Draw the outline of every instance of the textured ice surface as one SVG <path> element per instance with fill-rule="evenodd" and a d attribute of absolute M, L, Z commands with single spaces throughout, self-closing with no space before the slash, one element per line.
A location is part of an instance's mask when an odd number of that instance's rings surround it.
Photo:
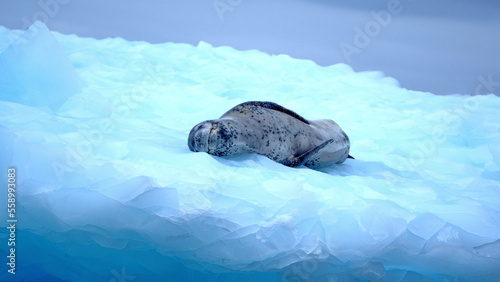
<path fill-rule="evenodd" d="M 227 47 L 214 48 L 204 43 L 194 46 L 170 43 L 154 45 L 117 39 L 98 40 L 47 32 L 40 24 L 25 47 L 10 44 L 23 33 L 0 28 L 0 55 L 2 83 L 9 83 L 9 87 L 0 86 L 0 159 L 2 183 L 6 183 L 7 166 L 15 166 L 18 171 L 17 276 L 8 276 L 4 262 L 0 278 L 88 281 L 247 281 L 430 281 L 492 281 L 500 276 L 500 98 L 493 96 L 440 96 L 401 89 L 396 81 L 377 72 L 354 73 L 347 65 L 320 67 L 309 61 L 297 60 L 284 55 L 272 56 L 256 51 L 237 51 Z M 190 152 L 186 144 L 188 132 L 197 122 L 218 117 L 231 107 L 246 100 L 272 100 L 310 119 L 331 118 L 338 122 L 351 138 L 353 160 L 321 171 L 304 168 L 288 168 L 261 156 L 247 155 L 225 158 Z M 6 193 L 0 193 L 0 220 L 6 223 Z M 1 256 L 6 258 L 6 229 L 1 232 Z M 14 67 L 23 71 L 15 78 L 4 70 Z"/>
<path fill-rule="evenodd" d="M 45 106 L 54 109 L 60 107 L 70 96 L 75 94 L 80 91 L 80 82 L 77 75 L 56 39 L 50 33 L 46 26 L 38 21 L 22 34 L 17 36 L 14 32 L 9 36 L 4 36 L 3 40 L 9 40 L 10 42 L 0 45 L 0 51 L 3 45 L 9 44 L 5 50 L 0 54 L 0 84 L 2 89 L 0 98 L 4 101 L 14 102 L 32 106 L 36 106 L 41 107 Z"/>

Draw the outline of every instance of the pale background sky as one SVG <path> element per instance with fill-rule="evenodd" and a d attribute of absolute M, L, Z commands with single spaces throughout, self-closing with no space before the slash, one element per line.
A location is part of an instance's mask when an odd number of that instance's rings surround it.
<path fill-rule="evenodd" d="M 484 1 L 447 0 L 437 1 L 386 0 L 382 1 L 364 0 L 355 1 L 299 0 L 188 0 L 180 1 L 164 0 L 108 0 L 102 1 L 64 0 L 15 1 L 0 0 L 0 25 L 13 29 L 21 29 L 37 19 L 45 22 L 51 30 L 93 38 L 120 37 L 130 40 L 141 40 L 153 43 L 170 42 L 180 42 L 196 45 L 201 40 L 216 46 L 230 46 L 241 50 L 256 49 L 272 54 L 287 54 L 293 57 L 312 60 L 321 66 L 347 62 L 357 71 L 383 71 L 386 75 L 396 78 L 404 88 L 441 94 L 475 94 L 477 86 L 489 80 L 489 87 L 480 88 L 482 94 L 488 88 L 498 96 L 500 92 L 500 0 Z M 377 21 L 376 12 L 383 17 Z"/>

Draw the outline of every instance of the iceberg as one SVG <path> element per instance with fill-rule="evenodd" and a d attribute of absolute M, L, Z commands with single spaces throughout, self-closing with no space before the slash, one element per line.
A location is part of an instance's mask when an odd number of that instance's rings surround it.
<path fill-rule="evenodd" d="M 0 101 L 0 179 L 6 188 L 9 168 L 16 170 L 15 274 L 9 273 L 9 228 L 0 232 L 1 280 L 18 281 L 452 281 L 492 281 L 500 277 L 500 98 L 494 95 L 469 96 L 463 95 L 440 96 L 400 88 L 396 80 L 378 72 L 355 72 L 345 63 L 326 67 L 284 55 L 273 56 L 257 51 L 238 51 L 228 47 L 215 47 L 202 42 L 197 46 L 175 43 L 153 44 L 113 38 L 100 40 L 50 32 L 39 22 L 24 33 L 0 27 L 0 46 L 8 46 L 0 55 L 1 78 Z M 191 127 L 201 121 L 219 117 L 228 109 L 247 100 L 272 100 L 310 119 L 330 118 L 338 122 L 350 137 L 353 160 L 321 170 L 286 167 L 257 154 L 221 158 L 189 151 L 186 141 Z M 8 227 L 12 218 L 7 212 L 8 194 L 0 193 L 0 221 Z M 16 36 L 28 39 L 22 44 L 8 44 Z M 29 37 L 35 27 L 38 31 L 34 37 Z M 6 72 L 14 67 L 20 72 Z"/>
<path fill-rule="evenodd" d="M 0 99 L 3 101 L 13 102 L 36 107 L 46 107 L 55 110 L 65 102 L 67 98 L 79 92 L 81 87 L 81 83 L 76 73 L 61 47 L 44 24 L 40 22 L 36 22 L 25 32 L 17 35 L 12 33 L 8 36 L 4 36 L 5 43 L 2 45 L 9 45 L 0 55 L 0 86 L 2 89 Z"/>

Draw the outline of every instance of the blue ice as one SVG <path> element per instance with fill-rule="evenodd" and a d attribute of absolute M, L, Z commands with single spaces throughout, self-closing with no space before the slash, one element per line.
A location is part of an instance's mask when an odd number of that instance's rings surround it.
<path fill-rule="evenodd" d="M 228 47 L 214 47 L 202 42 L 197 46 L 171 43 L 153 44 L 126 41 L 119 38 L 99 40 L 50 32 L 39 22 L 24 32 L 0 28 L 0 159 L 2 183 L 6 183 L 8 167 L 17 169 L 17 215 L 16 275 L 7 272 L 8 230 L 2 229 L 0 248 L 3 259 L 0 278 L 16 281 L 34 280 L 67 281 L 383 281 L 492 281 L 500 277 L 500 98 L 493 95 L 471 96 L 440 96 L 400 88 L 396 81 L 379 72 L 355 72 L 344 63 L 325 67 L 284 55 L 273 56 L 257 51 L 237 51 Z M 190 128 L 201 121 L 220 117 L 227 109 L 247 100 L 272 100 L 310 119 L 330 118 L 338 122 L 350 137 L 353 160 L 319 171 L 303 168 L 288 168 L 259 155 L 247 155 L 223 158 L 190 152 L 186 144 Z M 7 223 L 7 193 L 0 193 L 0 222 Z"/>

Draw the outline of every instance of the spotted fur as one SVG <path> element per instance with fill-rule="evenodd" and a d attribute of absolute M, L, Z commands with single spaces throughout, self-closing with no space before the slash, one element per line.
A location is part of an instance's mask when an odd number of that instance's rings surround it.
<path fill-rule="evenodd" d="M 205 152 L 217 156 L 225 156 L 243 153 L 254 153 L 266 156 L 271 159 L 284 165 L 294 167 L 302 165 L 313 168 L 319 168 L 344 162 L 349 155 L 350 143 L 349 138 L 333 120 L 322 120 L 310 121 L 292 111 L 272 102 L 245 102 L 232 108 L 218 119 L 205 121 L 194 126 L 189 135 L 188 146 L 192 152 Z"/>

